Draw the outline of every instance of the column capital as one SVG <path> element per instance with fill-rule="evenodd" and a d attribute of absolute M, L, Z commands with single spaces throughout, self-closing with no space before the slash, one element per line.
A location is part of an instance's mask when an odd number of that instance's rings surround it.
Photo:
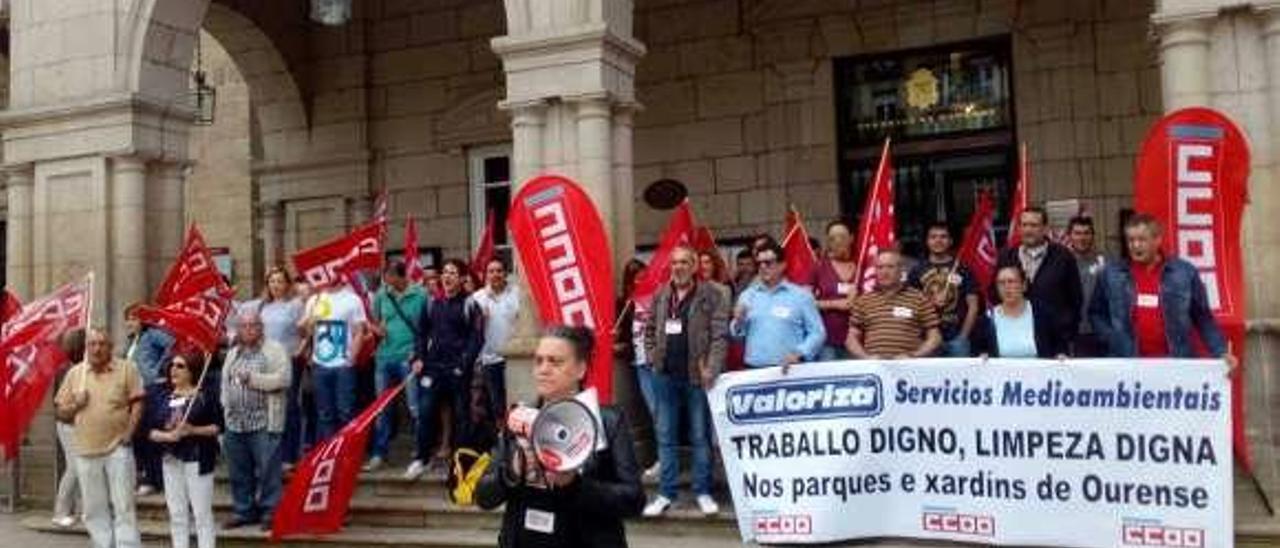
<path fill-rule="evenodd" d="M 1265 6 L 1258 9 L 1259 14 L 1263 16 L 1263 35 L 1268 38 L 1280 33 L 1280 2 L 1276 2 Z"/>
<path fill-rule="evenodd" d="M 1160 37 L 1160 47 L 1167 48 L 1187 44 L 1208 44 L 1211 39 L 1211 26 L 1213 17 L 1196 17 L 1180 16 L 1162 19 L 1153 16 L 1153 22 L 1158 30 Z"/>
<path fill-rule="evenodd" d="M 603 118 L 609 118 L 612 114 L 612 105 L 609 95 L 605 93 L 594 93 L 574 96 L 565 98 L 566 103 L 575 107 L 577 118 L 581 119 L 598 117 Z"/>
<path fill-rule="evenodd" d="M 10 165 L 3 167 L 3 173 L 6 187 L 13 187 L 32 186 L 34 182 L 34 164 L 27 163 L 25 164 Z"/>
<path fill-rule="evenodd" d="M 117 156 L 111 157 L 112 167 L 117 173 L 126 172 L 145 172 L 147 168 L 147 160 L 139 156 L 129 155 L 125 156 Z"/>

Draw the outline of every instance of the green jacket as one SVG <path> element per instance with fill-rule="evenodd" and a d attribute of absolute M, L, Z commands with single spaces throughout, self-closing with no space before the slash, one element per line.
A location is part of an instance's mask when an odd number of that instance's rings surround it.
<path fill-rule="evenodd" d="M 420 286 L 411 283 L 406 289 L 404 293 L 394 298 L 389 287 L 385 285 L 375 294 L 372 313 L 375 320 L 382 322 L 386 330 L 386 335 L 378 346 L 376 357 L 380 360 L 406 360 L 413 356 L 418 323 L 427 304 L 427 296 Z M 396 309 L 397 303 L 404 317 Z"/>

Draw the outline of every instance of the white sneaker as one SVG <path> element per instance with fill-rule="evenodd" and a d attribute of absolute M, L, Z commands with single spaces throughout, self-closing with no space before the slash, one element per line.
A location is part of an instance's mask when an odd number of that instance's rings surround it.
<path fill-rule="evenodd" d="M 411 480 L 415 480 L 422 476 L 426 469 L 426 465 L 420 460 L 414 460 L 407 468 L 403 475 L 404 479 Z"/>
<path fill-rule="evenodd" d="M 381 457 L 375 456 L 367 461 L 362 467 L 362 471 L 367 472 L 374 472 L 382 468 L 384 461 Z"/>
<path fill-rule="evenodd" d="M 72 516 L 62 516 L 58 517 L 54 517 L 52 520 L 53 525 L 62 528 L 69 528 L 73 526 L 76 522 L 76 518 Z"/>
<path fill-rule="evenodd" d="M 147 484 L 143 484 L 136 489 L 136 496 L 143 497 L 156 493 L 158 491 L 152 486 Z"/>
<path fill-rule="evenodd" d="M 703 494 L 696 497 L 697 504 L 702 513 L 707 516 L 712 516 L 719 513 L 719 507 L 711 495 Z"/>
<path fill-rule="evenodd" d="M 660 462 L 655 462 L 654 464 L 643 472 L 643 479 L 647 481 L 656 481 L 659 477 L 661 469 L 660 466 Z"/>
<path fill-rule="evenodd" d="M 672 504 L 672 500 L 662 495 L 657 495 L 655 499 L 648 504 L 643 510 L 643 517 L 657 517 L 664 513 L 667 508 Z"/>

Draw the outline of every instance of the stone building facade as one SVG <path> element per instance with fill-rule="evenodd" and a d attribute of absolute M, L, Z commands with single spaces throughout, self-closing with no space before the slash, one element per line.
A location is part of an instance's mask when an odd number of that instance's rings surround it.
<path fill-rule="evenodd" d="M 849 69 L 918 56 L 945 57 L 975 46 L 1003 59 L 1007 92 L 1003 124 L 991 132 L 960 131 L 895 144 L 894 154 L 927 178 L 944 172 L 928 159 L 952 153 L 961 167 L 974 150 L 997 163 L 983 167 L 998 192 L 1010 182 L 1016 142 L 1029 144 L 1034 200 L 1081 199 L 1114 251 L 1120 213 L 1131 201 L 1135 153 L 1151 121 L 1170 109 L 1199 103 L 1220 108 L 1242 123 L 1253 147 L 1252 204 L 1247 214 L 1245 241 L 1256 364 L 1276 354 L 1272 337 L 1280 299 L 1264 276 L 1280 267 L 1280 235 L 1264 221 L 1280 212 L 1280 194 L 1273 189 L 1280 132 L 1280 3 L 1181 0 L 355 0 L 352 20 L 336 27 L 308 22 L 308 2 L 243 0 L 10 0 L 0 3 L 8 20 L 6 110 L 0 113 L 5 174 L 6 282 L 24 296 L 36 295 L 87 270 L 98 272 L 97 321 L 113 320 L 125 303 L 145 299 L 159 282 L 188 222 L 198 222 L 214 246 L 228 247 L 242 297 L 259 289 L 262 270 L 367 218 L 378 189 L 387 188 L 391 210 L 390 249 L 398 251 L 403 220 L 415 217 L 422 243 L 448 257 L 468 255 L 491 208 L 500 211 L 514 184 L 542 171 L 558 171 L 581 181 L 600 207 L 614 238 L 616 261 L 655 241 L 668 215 L 644 199 L 649 184 L 669 178 L 686 188 L 698 219 L 726 241 L 779 230 L 786 207 L 796 205 L 813 231 L 829 219 L 856 215 L 869 145 L 851 137 Z M 193 127 L 189 88 L 197 46 L 218 98 L 214 125 Z M 951 193 L 932 211 L 962 225 L 966 198 Z M 48 445 L 50 427 L 37 424 L 33 451 Z M 1250 399 L 1269 418 L 1266 393 Z M 904 189 L 923 180 L 902 177 Z"/>

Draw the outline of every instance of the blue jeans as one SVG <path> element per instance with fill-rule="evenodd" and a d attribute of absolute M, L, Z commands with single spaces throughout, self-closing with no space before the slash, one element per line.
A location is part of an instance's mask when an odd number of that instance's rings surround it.
<path fill-rule="evenodd" d="M 658 374 L 654 372 L 651 365 L 647 364 L 635 365 L 638 383 L 645 406 L 656 429 L 658 420 L 658 408 L 657 380 Z"/>
<path fill-rule="evenodd" d="M 227 459 L 233 500 L 233 510 L 237 519 L 248 521 L 270 523 L 282 492 L 281 434 L 261 430 L 252 432 L 226 432 L 223 438 L 224 450 Z"/>
<path fill-rule="evenodd" d="M 317 439 L 322 440 L 328 439 L 353 418 L 356 399 L 356 370 L 352 367 L 326 367 L 313 365 L 314 390 L 318 422 Z"/>
<path fill-rule="evenodd" d="M 471 427 L 471 375 L 455 375 L 449 371 L 431 371 L 431 387 L 421 387 L 418 393 L 417 449 L 414 454 L 414 458 L 423 462 L 429 462 L 436 429 L 436 405 L 443 398 L 447 398 L 453 408 L 453 439 L 448 441 L 451 450 L 465 445 L 470 439 Z M 414 377 L 413 383 L 421 382 L 422 376 Z"/>
<path fill-rule="evenodd" d="M 380 356 L 376 358 L 375 375 L 375 389 L 378 395 L 388 388 L 402 382 L 410 375 L 411 367 L 407 360 L 401 359 L 397 360 L 387 359 Z M 396 414 L 395 409 L 383 411 L 379 416 L 375 428 L 373 443 L 370 452 L 370 457 L 386 458 L 391 439 L 395 436 L 396 426 Z M 417 400 L 419 384 L 411 381 L 406 387 L 405 396 L 411 416 L 416 424 L 418 404 Z"/>
<path fill-rule="evenodd" d="M 659 397 L 657 431 L 659 446 L 660 476 L 660 494 L 674 500 L 676 496 L 680 461 L 677 451 L 680 437 L 681 416 L 686 419 L 690 444 L 692 449 L 693 485 L 694 494 L 711 494 L 712 473 L 710 441 L 708 435 L 709 410 L 706 394 L 702 388 L 685 379 L 659 373 L 656 377 Z"/>
<path fill-rule="evenodd" d="M 287 391 L 285 429 L 282 436 L 282 458 L 285 463 L 296 463 L 308 448 L 314 444 L 317 422 L 313 391 L 309 393 L 303 391 L 303 384 L 311 382 L 312 378 L 304 362 L 293 361 L 291 383 Z"/>
<path fill-rule="evenodd" d="M 957 336 L 949 340 L 944 341 L 938 350 L 938 354 L 943 357 L 950 357 L 954 358 L 970 356 L 970 342 L 967 337 L 963 337 L 957 334 Z"/>

